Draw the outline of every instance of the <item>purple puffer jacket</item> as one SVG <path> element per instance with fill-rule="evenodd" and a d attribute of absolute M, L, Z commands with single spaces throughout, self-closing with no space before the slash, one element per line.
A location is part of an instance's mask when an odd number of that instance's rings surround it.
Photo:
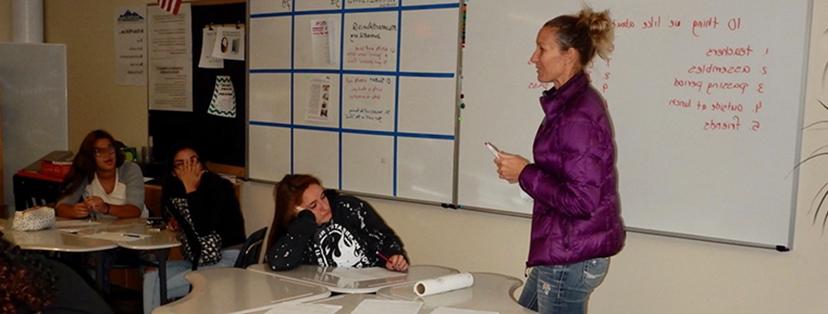
<path fill-rule="evenodd" d="M 625 233 L 620 211 L 615 164 L 615 147 L 611 123 L 603 98 L 591 87 L 587 74 L 579 73 L 558 89 L 554 88 L 544 93 L 540 100 L 545 116 L 537 132 L 533 147 L 534 163 L 526 166 L 519 176 L 520 187 L 534 199 L 530 248 L 527 266 L 571 264 L 593 258 L 612 256 L 619 252 L 624 245 Z"/>

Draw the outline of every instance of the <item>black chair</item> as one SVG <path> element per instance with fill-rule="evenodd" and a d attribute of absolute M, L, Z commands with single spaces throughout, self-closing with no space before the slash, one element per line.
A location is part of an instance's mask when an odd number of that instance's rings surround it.
<path fill-rule="evenodd" d="M 13 190 L 15 202 L 15 209 L 21 211 L 31 207 L 49 205 L 57 202 L 60 191 L 60 182 L 28 177 L 17 174 L 13 175 Z"/>
<path fill-rule="evenodd" d="M 268 227 L 264 227 L 252 233 L 245 241 L 235 262 L 234 267 L 239 268 L 245 268 L 253 264 L 258 263 L 259 259 L 265 236 L 267 232 Z"/>

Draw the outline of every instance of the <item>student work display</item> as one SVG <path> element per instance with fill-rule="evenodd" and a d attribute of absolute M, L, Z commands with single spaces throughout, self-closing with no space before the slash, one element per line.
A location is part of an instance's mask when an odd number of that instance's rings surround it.
<path fill-rule="evenodd" d="M 252 1 L 250 19 L 249 111 L 249 177 L 275 182 L 287 173 L 313 173 L 328 186 L 370 194 L 448 203 L 452 202 L 455 146 L 459 5 L 457 1 L 349 1 Z"/>
<path fill-rule="evenodd" d="M 185 3 L 184 6 L 191 5 L 191 35 L 192 57 L 188 61 L 192 70 L 192 108 L 184 110 L 154 110 L 155 106 L 150 105 L 149 116 L 149 132 L 152 139 L 153 153 L 152 159 L 162 161 L 167 158 L 173 145 L 185 142 L 193 143 L 199 146 L 207 159 L 212 162 L 232 166 L 244 167 L 246 160 L 245 138 L 246 126 L 246 109 L 243 105 L 247 89 L 245 75 L 247 65 L 245 60 L 224 60 L 222 67 L 206 67 L 200 64 L 202 53 L 203 32 L 217 29 L 223 26 L 244 29 L 246 3 L 212 4 Z M 232 112 L 221 106 L 216 106 L 217 103 L 238 104 L 231 107 L 236 110 Z M 169 14 L 163 13 L 164 18 L 171 18 Z M 174 91 L 181 94 L 187 91 Z"/>

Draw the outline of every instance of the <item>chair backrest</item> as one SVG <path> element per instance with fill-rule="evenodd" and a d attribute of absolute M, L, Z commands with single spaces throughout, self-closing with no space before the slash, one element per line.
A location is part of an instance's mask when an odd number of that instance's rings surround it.
<path fill-rule="evenodd" d="M 268 227 L 264 227 L 252 233 L 245 241 L 235 262 L 234 267 L 239 268 L 245 268 L 253 264 L 258 263 L 265 236 L 267 232 Z"/>
<path fill-rule="evenodd" d="M 41 179 L 31 178 L 15 174 L 13 177 L 13 190 L 15 202 L 15 209 L 19 211 L 36 206 L 50 205 L 54 206 L 54 204 L 58 199 L 60 191 L 60 183 Z"/>

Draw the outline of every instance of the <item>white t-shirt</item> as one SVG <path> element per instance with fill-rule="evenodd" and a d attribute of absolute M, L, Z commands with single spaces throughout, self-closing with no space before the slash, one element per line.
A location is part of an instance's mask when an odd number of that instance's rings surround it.
<path fill-rule="evenodd" d="M 111 193 L 106 193 L 96 175 L 90 183 L 81 186 L 76 190 L 59 201 L 58 204 L 73 204 L 90 196 L 97 196 L 102 198 L 105 203 L 116 205 L 125 205 L 130 204 L 142 209 L 141 217 L 146 218 L 149 214 L 148 210 L 144 204 L 144 192 L 143 177 L 139 165 L 126 161 L 116 172 L 116 185 Z"/>
<path fill-rule="evenodd" d="M 113 205 L 127 205 L 127 186 L 119 180 L 119 176 L 118 171 L 116 171 L 115 186 L 111 193 L 106 193 L 105 190 L 99 180 L 96 173 L 93 180 L 89 185 L 87 185 L 83 194 L 83 198 L 91 196 L 99 196 L 105 203 Z M 142 206 L 141 218 L 144 218 L 148 217 L 148 211 L 146 206 Z M 103 214 L 106 216 L 111 216 L 109 215 Z"/>

